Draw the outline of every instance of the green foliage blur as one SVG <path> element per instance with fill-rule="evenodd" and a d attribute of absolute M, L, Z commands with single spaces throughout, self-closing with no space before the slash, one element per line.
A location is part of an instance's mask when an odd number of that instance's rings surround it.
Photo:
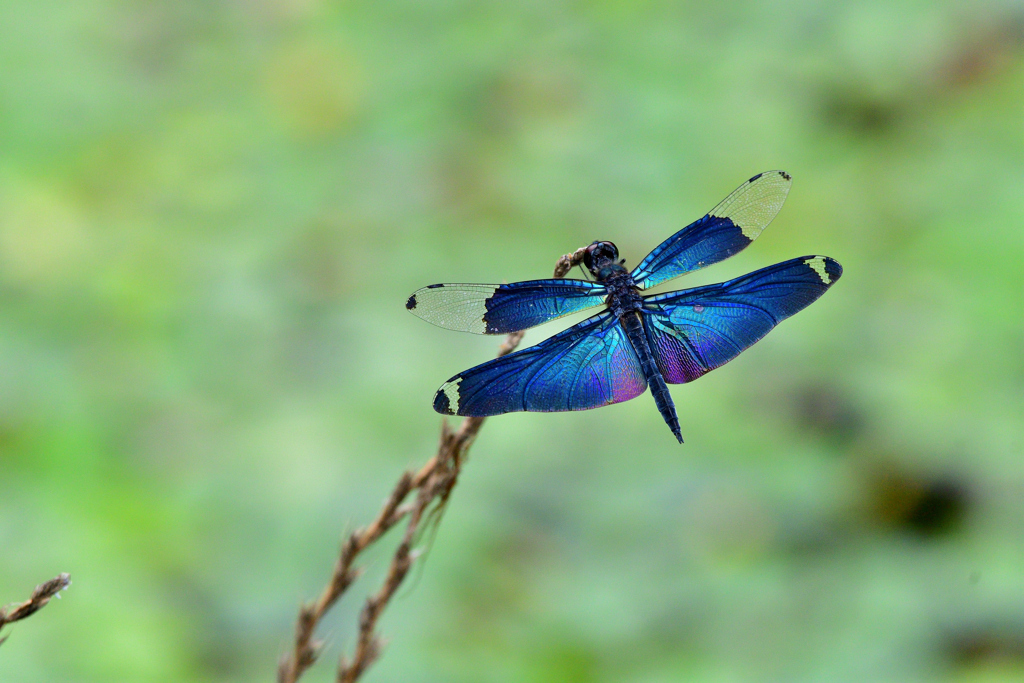
<path fill-rule="evenodd" d="M 475 683 L 629 681 L 1022 681 L 1024 672 L 1024 12 L 1016 1 L 679 3 L 289 0 L 0 2 L 0 603 L 26 599 L 34 585 L 67 570 L 74 581 L 62 600 L 10 628 L 0 651 L 0 682 L 269 681 L 291 636 L 298 603 L 315 595 L 328 577 L 343 533 L 370 520 L 402 471 L 432 456 L 440 428 L 431 395 L 448 376 L 492 357 L 500 340 L 435 329 L 403 310 L 408 293 L 431 282 L 497 282 L 548 277 L 558 256 L 601 238 L 615 241 L 630 265 L 759 171 L 784 168 L 795 183 L 781 214 L 749 250 L 661 290 L 721 281 L 787 258 L 820 252 L 841 261 L 846 274 L 828 294 L 730 364 L 691 385 L 672 387 L 687 444 L 677 445 L 649 397 L 585 413 L 505 415 L 485 424 L 428 555 L 383 618 L 386 653 L 364 680 Z M 378 582 L 397 539 L 390 537 L 366 559 L 367 574 L 325 624 L 325 658 L 304 680 L 330 681 L 337 656 L 350 651 L 361 597 Z M 527 333 L 531 344 L 566 326 L 564 320 Z"/>

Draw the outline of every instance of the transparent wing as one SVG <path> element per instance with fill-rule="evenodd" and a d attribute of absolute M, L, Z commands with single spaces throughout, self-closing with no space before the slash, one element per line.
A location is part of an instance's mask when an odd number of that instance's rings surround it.
<path fill-rule="evenodd" d="M 573 279 L 548 279 L 499 285 L 481 284 L 437 284 L 422 288 L 409 297 L 405 307 L 419 317 L 442 328 L 483 334 L 502 334 L 526 329 L 603 303 L 608 291 L 601 285 Z"/>
<path fill-rule="evenodd" d="M 842 266 L 831 258 L 820 256 L 806 256 L 770 266 L 730 281 L 646 298 L 642 315 L 648 340 L 665 380 L 676 384 L 689 382 L 726 363 L 763 337 L 779 322 L 803 309 L 822 295 L 842 275 Z"/>
<path fill-rule="evenodd" d="M 791 187 L 791 177 L 783 171 L 769 171 L 755 176 L 739 187 L 706 215 L 673 235 L 652 251 L 632 272 L 633 279 L 641 289 L 646 289 L 683 274 L 723 260 L 741 251 L 757 237 L 779 212 Z"/>
<path fill-rule="evenodd" d="M 472 416 L 486 416 L 521 411 L 548 412 L 582 410 L 625 401 L 642 394 L 647 386 L 639 361 L 618 320 L 608 311 L 592 317 L 537 345 L 474 367 L 451 378 L 437 391 L 433 407 L 439 413 Z"/>

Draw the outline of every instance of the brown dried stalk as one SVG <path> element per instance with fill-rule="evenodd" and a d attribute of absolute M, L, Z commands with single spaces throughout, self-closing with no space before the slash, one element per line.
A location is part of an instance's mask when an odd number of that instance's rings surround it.
<path fill-rule="evenodd" d="M 418 472 L 404 472 L 378 515 L 369 525 L 353 532 L 343 545 L 330 580 L 316 601 L 301 606 L 296 624 L 294 647 L 280 659 L 277 678 L 279 683 L 295 683 L 307 669 L 315 663 L 322 649 L 323 641 L 314 639 L 314 632 L 324 616 L 361 573 L 353 565 L 356 557 L 404 518 L 409 518 L 402 540 L 392 558 L 384 583 L 377 592 L 368 597 L 360 616 L 358 638 L 352 659 L 341 658 L 336 679 L 340 683 L 351 683 L 357 680 L 380 654 L 382 644 L 376 629 L 378 619 L 407 574 L 416 557 L 413 545 L 425 519 L 437 521 L 446 504 L 460 472 L 467 453 L 485 418 L 469 416 L 454 433 L 444 420 L 437 452 Z M 581 262 L 585 247 L 563 256 L 555 263 L 554 278 L 560 278 Z M 523 331 L 507 335 L 498 352 L 499 357 L 512 352 L 522 339 Z M 405 502 L 413 491 L 417 492 L 414 501 Z"/>
<path fill-rule="evenodd" d="M 8 608 L 0 608 L 0 630 L 7 624 L 23 619 L 33 614 L 42 608 L 55 596 L 59 598 L 59 593 L 70 585 L 69 573 L 62 573 L 56 577 L 37 586 L 29 599 L 19 604 L 14 605 Z M 0 645 L 6 640 L 7 635 L 0 639 Z"/>

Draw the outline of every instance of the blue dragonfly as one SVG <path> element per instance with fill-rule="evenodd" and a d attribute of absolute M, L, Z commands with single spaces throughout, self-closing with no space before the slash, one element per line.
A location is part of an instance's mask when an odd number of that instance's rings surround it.
<path fill-rule="evenodd" d="M 614 243 L 598 240 L 586 248 L 582 261 L 595 280 L 549 279 L 502 284 L 437 284 L 422 288 L 409 297 L 406 308 L 424 320 L 444 328 L 483 334 L 502 334 L 523 330 L 603 303 L 605 310 L 533 346 L 484 363 L 451 377 L 435 394 L 433 406 L 438 413 L 467 416 L 489 416 L 519 411 L 549 412 L 591 409 L 636 398 L 650 386 L 655 403 L 679 443 L 683 442 L 678 418 L 667 385 L 687 383 L 724 364 L 766 335 L 774 326 L 819 298 L 843 274 L 841 264 L 826 256 L 812 255 L 781 262 L 726 282 L 648 296 L 639 292 L 681 275 L 724 260 L 750 245 L 778 213 L 791 187 L 791 177 L 782 170 L 756 174 L 704 216 L 671 236 L 646 256 L 634 270 L 627 271 Z"/>

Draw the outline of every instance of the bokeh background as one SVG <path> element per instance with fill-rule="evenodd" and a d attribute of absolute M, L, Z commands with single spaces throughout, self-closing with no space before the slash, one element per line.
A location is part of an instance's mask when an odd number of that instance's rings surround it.
<path fill-rule="evenodd" d="M 720 281 L 799 254 L 827 253 L 846 267 L 841 283 L 732 363 L 691 385 L 673 388 L 687 444 L 677 446 L 649 397 L 587 413 L 501 416 L 486 423 L 427 558 L 383 618 L 388 650 L 365 680 L 474 683 L 628 681 L 1022 681 L 1024 676 L 1024 9 L 1018 2 L 557 2 L 333 2 L 306 0 L 0 2 L 0 603 L 24 599 L 36 583 L 68 570 L 74 582 L 64 599 L 12 628 L 0 651 L 0 681 L 269 681 L 291 635 L 298 602 L 319 592 L 344 532 L 371 519 L 403 468 L 421 465 L 435 450 L 440 419 L 429 407 L 434 389 L 450 375 L 492 357 L 499 340 L 436 329 L 403 310 L 408 293 L 434 281 L 496 282 L 547 277 L 558 256 L 597 239 L 613 239 L 631 264 L 757 172 L 781 167 L 796 179 L 782 213 L 752 248 L 669 288 Z M 338 655 L 350 650 L 360 597 L 378 582 L 396 538 L 367 557 L 367 576 L 327 622 L 325 660 L 303 680 L 329 681 Z M 531 344 L 566 326 L 565 320 L 527 333 Z"/>

